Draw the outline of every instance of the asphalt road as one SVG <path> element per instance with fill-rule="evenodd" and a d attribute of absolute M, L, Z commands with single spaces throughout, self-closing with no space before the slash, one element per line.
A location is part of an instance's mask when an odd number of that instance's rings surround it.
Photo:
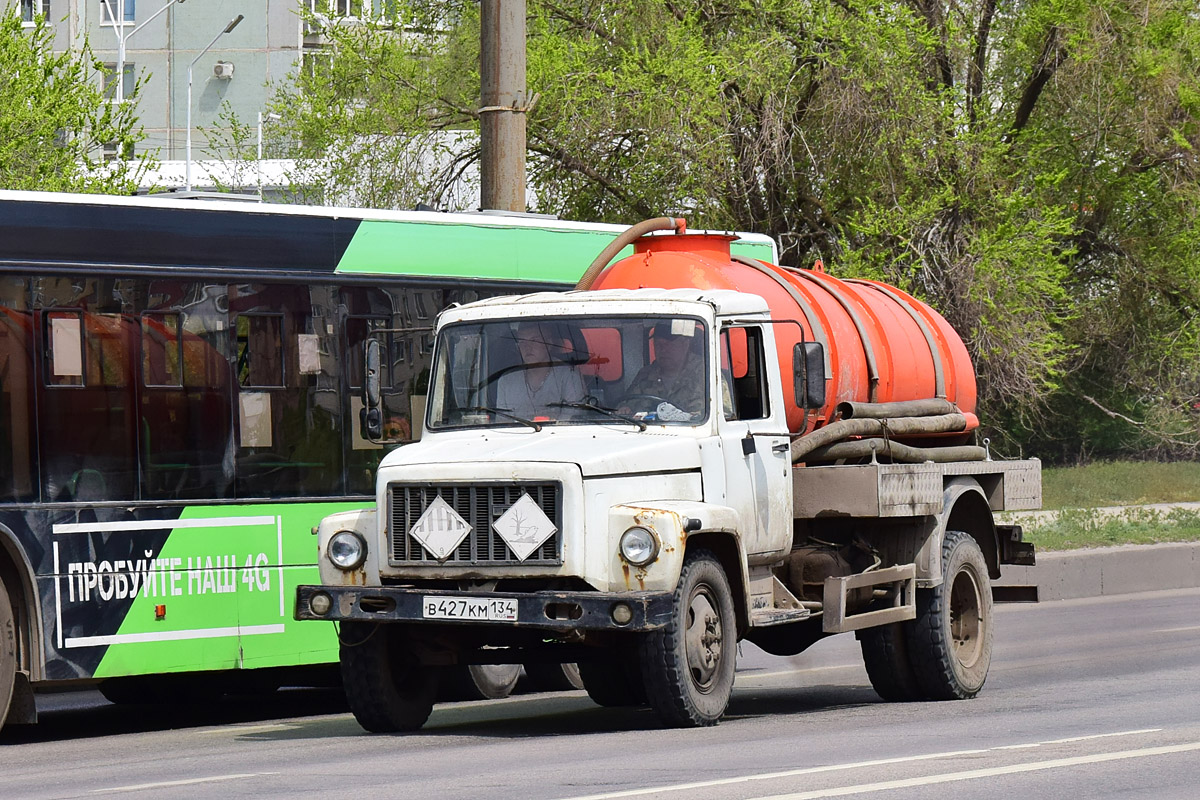
<path fill-rule="evenodd" d="M 1200 796 L 1200 589 L 1004 607 L 999 611 L 993 669 L 981 697 L 967 702 L 888 704 L 879 701 L 868 684 L 853 637 L 847 635 L 823 641 L 803 655 L 782 660 L 745 647 L 730 715 L 717 728 L 685 731 L 659 729 L 649 711 L 598 709 L 581 693 L 515 696 L 504 701 L 439 705 L 423 732 L 406 736 L 373 736 L 363 733 L 332 692 L 284 691 L 266 701 L 232 701 L 191 711 L 119 708 L 96 700 L 94 693 L 45 697 L 42 724 L 0 734 L 0 796 L 5 798 L 134 797 L 311 798 L 630 798 L 713 799 L 861 797 L 883 798 L 1142 798 L 1192 800 Z"/>

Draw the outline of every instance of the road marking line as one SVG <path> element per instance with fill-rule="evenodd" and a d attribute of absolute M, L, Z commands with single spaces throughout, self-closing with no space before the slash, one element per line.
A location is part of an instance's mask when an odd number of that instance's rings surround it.
<path fill-rule="evenodd" d="M 278 775 L 278 772 L 265 772 L 259 773 L 233 774 L 200 778 L 122 786 L 90 790 L 90 793 L 109 793 L 146 790 L 214 782 L 274 775 Z"/>
<path fill-rule="evenodd" d="M 649 788 L 642 788 L 568 798 L 571 800 L 608 800 L 619 798 L 704 788 L 807 775 L 869 767 L 938 759 L 943 758 L 986 753 L 986 750 L 962 750 L 928 754 L 822 766 L 777 772 Z"/>
<path fill-rule="evenodd" d="M 224 734 L 233 733 L 237 734 L 252 733 L 280 730 L 292 730 L 298 726 L 291 724 L 281 724 L 269 724 L 253 726 L 227 726 L 206 730 L 198 731 L 202 734 Z"/>
<path fill-rule="evenodd" d="M 829 765 L 777 772 L 647 788 L 634 789 L 569 798 L 568 800 L 612 800 L 616 798 L 632 797 L 760 781 L 885 765 L 889 765 L 987 753 L 991 751 L 1036 748 L 1044 745 L 1161 732 L 1160 728 L 1107 733 L 1030 743 L 1002 746 L 984 749 L 953 751 Z"/>
<path fill-rule="evenodd" d="M 1153 729 L 1142 729 L 1118 732 L 1063 738 L 1041 742 L 1038 744 L 1051 744 L 1068 743 L 1123 736 L 1136 735 L 1161 732 L 1161 728 Z"/>
<path fill-rule="evenodd" d="M 1167 633 L 1188 632 L 1200 630 L 1200 625 L 1195 626 L 1191 626 L 1163 629 L 1157 629 L 1151 632 L 1156 633 Z"/>
<path fill-rule="evenodd" d="M 1059 759 L 1000 767 L 941 774 L 915 778 L 839 787 L 824 790 L 758 797 L 752 800 L 817 800 L 824 798 L 871 793 L 896 789 L 910 788 L 990 777 L 1039 771 L 1053 769 L 1200 750 L 1200 741 L 1184 744 L 1141 749 Z"/>

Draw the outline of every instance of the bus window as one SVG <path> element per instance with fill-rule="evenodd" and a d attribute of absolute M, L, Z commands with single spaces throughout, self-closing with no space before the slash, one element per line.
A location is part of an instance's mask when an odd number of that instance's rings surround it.
<path fill-rule="evenodd" d="M 104 499 L 135 499 L 137 474 L 134 382 L 132 378 L 136 322 L 122 315 L 56 310 L 43 312 L 43 361 L 46 371 L 41 403 L 42 418 L 60 422 L 40 426 L 40 448 L 45 497 L 50 500 L 81 501 Z"/>
<path fill-rule="evenodd" d="M 34 410 L 34 388 L 35 384 L 31 342 L 32 319 L 28 309 L 26 282 L 22 279 L 0 280 L 0 501 L 23 501 L 36 499 L 38 487 L 35 475 L 34 446 L 35 415 Z"/>
<path fill-rule="evenodd" d="M 277 388 L 284 386 L 283 335 L 283 315 L 239 315 L 236 322 L 237 339 L 236 362 L 239 385 L 244 387 Z"/>
<path fill-rule="evenodd" d="M 328 317 L 337 290 L 326 286 L 296 285 L 253 285 L 231 287 L 230 310 L 237 314 L 235 324 L 235 366 L 239 386 L 237 407 L 239 432 L 236 487 L 238 497 L 280 497 L 340 495 L 344 490 L 341 398 L 342 382 L 338 360 L 332 357 L 340 334 Z M 302 358 L 301 346 L 308 350 Z"/>
<path fill-rule="evenodd" d="M 140 455 L 142 467 L 142 497 L 149 499 L 223 498 L 232 494 L 233 466 L 226 461 L 232 429 L 231 423 L 230 370 L 223 348 L 227 314 L 221 310 L 224 286 L 155 281 L 149 284 L 147 295 L 151 304 L 173 310 L 147 310 L 142 316 L 142 378 L 140 390 Z"/>
<path fill-rule="evenodd" d="M 179 314 L 146 313 L 142 318 L 143 382 L 147 387 L 182 387 L 182 340 L 179 335 Z"/>

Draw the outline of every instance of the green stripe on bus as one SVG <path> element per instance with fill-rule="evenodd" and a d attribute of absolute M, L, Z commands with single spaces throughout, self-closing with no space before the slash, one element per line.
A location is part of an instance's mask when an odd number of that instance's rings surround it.
<path fill-rule="evenodd" d="M 339 273 L 435 276 L 574 284 L 587 268 L 592 258 L 582 259 L 579 253 L 600 253 L 616 236 L 608 231 L 560 230 L 447 223 L 439 225 L 364 220 L 336 268 Z M 766 260 L 773 258 L 770 244 L 740 241 L 733 244 L 734 254 Z M 633 252 L 628 246 L 618 256 L 625 257 Z"/>

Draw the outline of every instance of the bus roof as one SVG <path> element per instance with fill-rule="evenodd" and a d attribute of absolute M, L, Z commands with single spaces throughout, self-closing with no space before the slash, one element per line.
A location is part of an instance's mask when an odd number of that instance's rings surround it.
<path fill-rule="evenodd" d="M 12 264 L 75 267 L 98 266 L 182 267 L 264 272 L 441 277 L 573 285 L 594 257 L 626 226 L 565 221 L 536 215 L 371 210 L 152 196 L 131 197 L 0 190 L 0 266 Z M 733 253 L 774 262 L 779 253 L 772 238 L 759 234 L 738 234 Z"/>

